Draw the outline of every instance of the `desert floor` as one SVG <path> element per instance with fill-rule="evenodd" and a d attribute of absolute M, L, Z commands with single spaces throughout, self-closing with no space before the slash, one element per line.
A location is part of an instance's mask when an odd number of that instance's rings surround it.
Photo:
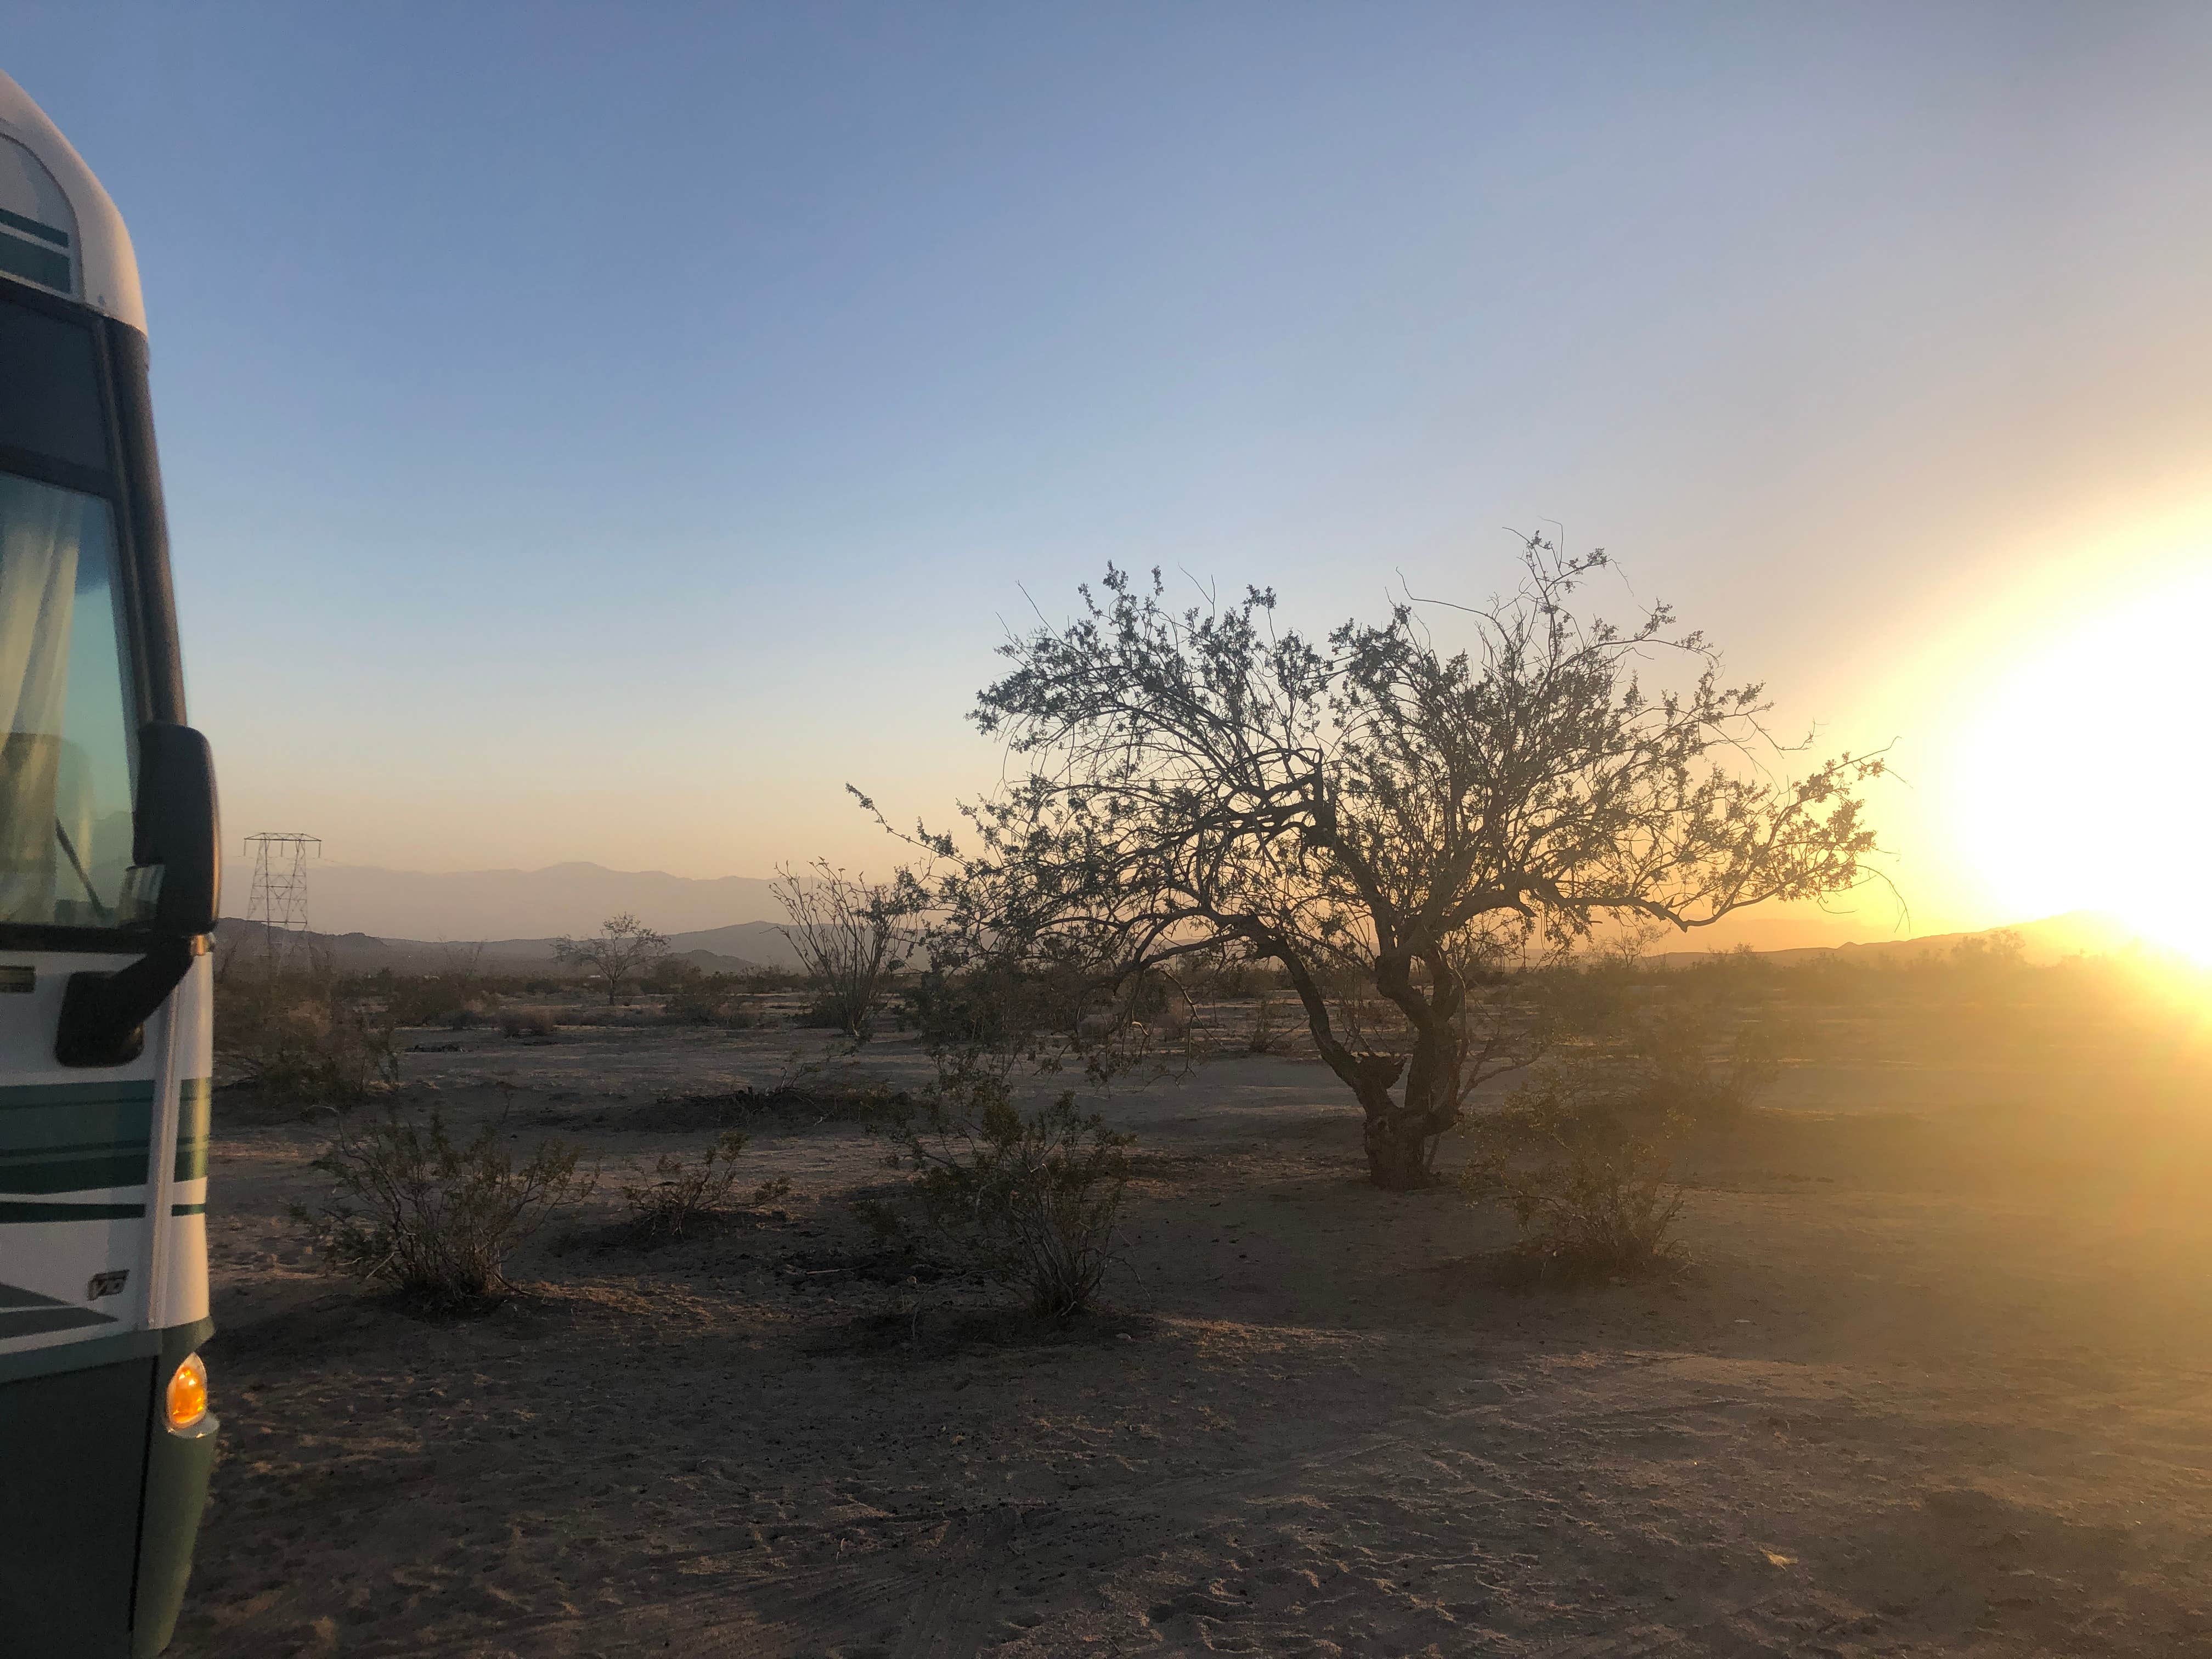
<path fill-rule="evenodd" d="M 582 1139 L 611 1177 L 568 1237 L 549 1231 L 514 1265 L 527 1293 L 483 1320 L 427 1322 L 315 1268 L 284 1208 L 318 1192 L 319 1128 L 292 1113 L 219 1095 L 210 1235 L 218 1334 L 208 1347 L 225 1440 L 177 1655 L 1672 1654 L 2171 1654 L 2212 1650 L 2212 1218 L 2200 1087 L 2109 1064 L 1965 1063 L 1926 1052 L 1795 1067 L 1740 1135 L 1695 1153 L 1685 1230 L 1692 1264 L 1674 1280 L 1574 1291 L 1511 1290 L 1494 1268 L 1512 1224 L 1444 1191 L 1393 1197 L 1364 1185 L 1355 1113 L 1326 1073 L 1297 1059 L 1229 1059 L 1103 1104 L 1140 1138 L 1125 1263 L 1108 1289 L 1115 1312 L 1056 1338 L 982 1318 L 995 1293 L 942 1279 L 903 1321 L 847 1204 L 887 1182 L 883 1146 L 848 1124 L 787 1116 L 754 1125 L 748 1172 L 793 1181 L 789 1199 L 716 1237 L 644 1252 L 594 1242 L 626 1164 L 708 1141 L 655 1096 L 775 1081 L 799 1034 L 605 1028 L 531 1046 L 486 1033 L 412 1035 L 458 1049 L 408 1056 L 405 1097 Z M 870 1066 L 910 1078 L 915 1060 L 896 1038 L 871 1046 Z"/>

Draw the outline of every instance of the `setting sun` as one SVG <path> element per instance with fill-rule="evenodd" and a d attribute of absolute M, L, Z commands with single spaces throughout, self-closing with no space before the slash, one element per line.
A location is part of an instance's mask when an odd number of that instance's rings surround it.
<path fill-rule="evenodd" d="M 2095 613 L 2045 641 L 1996 676 L 1980 698 L 1959 744 L 1951 807 L 1960 837 L 2000 906 L 2025 918 L 2078 908 L 2100 908 L 2152 940 L 2203 961 L 2212 961 L 2212 888 L 2196 854 L 2212 818 L 2212 783 L 2203 763 L 2203 653 L 2207 615 L 2212 613 L 2212 571 L 2201 570 Z"/>

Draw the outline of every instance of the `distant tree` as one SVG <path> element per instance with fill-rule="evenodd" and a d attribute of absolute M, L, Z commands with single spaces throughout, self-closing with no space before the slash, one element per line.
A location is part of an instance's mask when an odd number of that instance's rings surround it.
<path fill-rule="evenodd" d="M 1791 782 L 1771 775 L 1761 687 L 1723 685 L 1716 652 L 1658 605 L 1628 629 L 1573 617 L 1570 599 L 1605 554 L 1571 558 L 1529 538 L 1517 590 L 1482 607 L 1449 607 L 1465 642 L 1449 650 L 1432 637 L 1422 600 L 1397 604 L 1380 626 L 1346 622 L 1320 642 L 1276 627 L 1273 591 L 1181 612 L 1115 568 L 1072 623 L 1041 626 L 1001 647 L 1013 671 L 981 694 L 974 719 L 1029 768 L 993 798 L 964 808 L 974 839 L 917 831 L 933 863 L 932 957 L 1082 966 L 1097 981 L 1127 988 L 1191 957 L 1241 957 L 1277 963 L 1300 1002 L 1320 1056 L 1358 1100 L 1371 1180 L 1389 1189 L 1425 1184 L 1437 1144 L 1480 1080 L 1528 1058 L 1528 1004 L 1499 985 L 1501 966 L 1585 939 L 1607 917 L 1695 928 L 1763 900 L 1817 896 L 1855 885 L 1874 843 L 1855 789 L 1883 769 L 1880 757 L 1841 756 Z M 1674 690 L 1649 690 L 1638 675 L 1662 658 L 1688 669 Z"/>
<path fill-rule="evenodd" d="M 781 866 L 771 889 L 792 921 L 781 930 L 817 986 L 821 1015 L 858 1042 L 872 1035 L 874 1011 L 889 974 L 901 967 L 914 945 L 916 891 L 907 880 L 872 884 L 817 859 L 805 877 Z"/>
<path fill-rule="evenodd" d="M 580 939 L 563 936 L 554 941 L 556 960 L 581 968 L 605 988 L 611 1006 L 617 1003 L 623 987 L 638 979 L 671 949 L 665 938 L 625 912 L 605 921 L 598 934 Z"/>

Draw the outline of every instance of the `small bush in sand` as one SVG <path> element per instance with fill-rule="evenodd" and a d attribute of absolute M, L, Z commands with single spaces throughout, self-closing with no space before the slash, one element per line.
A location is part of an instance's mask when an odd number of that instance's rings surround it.
<path fill-rule="evenodd" d="M 746 1086 L 725 1091 L 661 1091 L 648 1103 L 624 1114 L 625 1127 L 640 1132 L 678 1133 L 770 1121 L 872 1125 L 882 1120 L 895 1121 L 906 1097 L 879 1084 L 849 1084 L 787 1079 L 763 1088 Z"/>
<path fill-rule="evenodd" d="M 1523 1235 L 1516 1254 L 1541 1278 L 1571 1280 L 1635 1275 L 1661 1267 L 1678 1254 L 1671 1235 L 1681 1203 L 1680 1188 L 1671 1179 L 1672 1145 L 1685 1126 L 1680 1117 L 1640 1113 L 1592 1080 L 1585 1068 L 1552 1065 L 1540 1069 L 1501 1110 L 1469 1120 L 1470 1155 L 1459 1180 L 1471 1201 L 1500 1203 L 1512 1211 Z"/>
<path fill-rule="evenodd" d="M 398 1061 L 394 1024 L 388 1012 L 343 994 L 336 976 L 324 965 L 272 969 L 246 962 L 234 968 L 226 961 L 215 994 L 214 1051 L 234 1077 L 268 1092 L 309 1103 L 344 1105 L 354 1103 L 395 1081 Z"/>
<path fill-rule="evenodd" d="M 331 1267 L 387 1284 L 429 1307 L 454 1310 L 481 1309 L 501 1301 L 512 1288 L 503 1273 L 508 1255 L 559 1209 L 588 1193 L 594 1177 L 580 1171 L 577 1149 L 552 1139 L 543 1142 L 520 1165 L 502 1140 L 501 1121 L 490 1121 L 465 1145 L 453 1139 L 441 1113 L 434 1109 L 420 1121 L 393 1110 L 369 1123 L 342 1123 L 330 1147 L 313 1164 L 333 1180 L 335 1201 L 319 1215 L 295 1205 L 294 1218 L 310 1230 Z"/>
<path fill-rule="evenodd" d="M 1274 1003 L 1263 994 L 1255 1005 L 1253 1026 L 1247 1041 L 1247 1052 L 1254 1055 L 1263 1055 L 1276 1052 L 1285 1046 L 1287 1038 L 1274 1013 Z"/>
<path fill-rule="evenodd" d="M 629 1212 L 627 1230 L 632 1242 L 647 1244 L 671 1242 L 708 1231 L 726 1218 L 738 1179 L 737 1162 L 748 1140 L 744 1134 L 732 1130 L 689 1161 L 677 1154 L 661 1154 L 648 1178 L 620 1188 Z M 787 1195 L 792 1188 L 787 1177 L 759 1183 L 750 1196 L 750 1205 L 757 1209 Z"/>
<path fill-rule="evenodd" d="M 440 1027 L 459 1031 L 479 1023 L 499 1006 L 499 994 L 488 981 L 482 967 L 482 945 L 445 948 L 441 966 L 432 972 L 398 975 L 383 970 L 368 982 L 382 991 L 385 1009 L 394 1024 L 402 1027 Z"/>
<path fill-rule="evenodd" d="M 1130 1173 L 1126 1150 L 1134 1137 L 1109 1129 L 1099 1116 L 1078 1112 L 1072 1092 L 1026 1113 L 1015 1105 L 1005 1075 L 987 1066 L 949 1066 L 938 1085 L 895 1120 L 902 1148 L 893 1162 L 913 1171 L 912 1195 L 928 1224 L 998 1282 L 1024 1285 L 1031 1313 L 1042 1318 L 1066 1319 L 1090 1308 L 1113 1255 L 1118 1214 Z M 895 1226 L 893 1213 L 878 1206 L 870 1219 L 884 1232 Z"/>
<path fill-rule="evenodd" d="M 433 1027 L 455 1030 L 467 1030 L 483 1022 L 495 998 L 484 993 L 463 993 L 438 975 L 416 979 L 395 979 L 386 1000 L 386 1009 L 396 1025 L 412 1028 Z"/>
<path fill-rule="evenodd" d="M 803 1029 L 842 1030 L 851 1036 L 846 1006 L 836 998 L 824 993 L 817 995 L 801 1010 L 792 1017 L 792 1024 Z"/>
<path fill-rule="evenodd" d="M 668 1023 L 695 1025 L 718 1025 L 728 1029 L 745 1029 L 757 1024 L 757 1016 L 740 1001 L 744 987 L 738 975 L 723 972 L 702 973 L 695 969 L 666 988 L 662 1009 L 663 1019 Z"/>
<path fill-rule="evenodd" d="M 512 1008 L 502 1011 L 498 1020 L 501 1034 L 509 1038 L 526 1038 L 542 1041 L 554 1039 L 557 1034 L 557 1026 L 551 1011 L 542 1008 Z"/>
<path fill-rule="evenodd" d="M 817 994 L 804 1023 L 840 1030 L 858 1043 L 872 1036 L 877 1005 L 890 976 L 902 967 L 915 942 L 914 913 L 918 895 L 908 879 L 878 884 L 849 876 L 824 860 L 817 860 L 806 877 L 781 867 L 771 889 L 789 915 L 791 926 L 781 930 L 812 980 Z"/>
<path fill-rule="evenodd" d="M 1650 1010 L 1637 1022 L 1627 1042 L 1629 1067 L 1636 1080 L 1636 1102 L 1649 1115 L 1678 1117 L 1694 1128 L 1729 1128 L 1738 1123 L 1749 1106 L 1779 1075 L 1778 1036 L 1771 1022 L 1754 1018 L 1723 1036 L 1711 1006 L 1674 998 L 1665 1006 Z"/>

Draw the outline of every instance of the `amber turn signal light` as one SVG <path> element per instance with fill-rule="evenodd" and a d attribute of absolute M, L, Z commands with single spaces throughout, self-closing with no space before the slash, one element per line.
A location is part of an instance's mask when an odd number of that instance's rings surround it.
<path fill-rule="evenodd" d="M 197 1352 L 182 1360 L 169 1379 L 165 1395 L 167 1425 L 172 1431 L 189 1430 L 206 1416 L 208 1407 L 208 1385 L 206 1368 Z"/>

